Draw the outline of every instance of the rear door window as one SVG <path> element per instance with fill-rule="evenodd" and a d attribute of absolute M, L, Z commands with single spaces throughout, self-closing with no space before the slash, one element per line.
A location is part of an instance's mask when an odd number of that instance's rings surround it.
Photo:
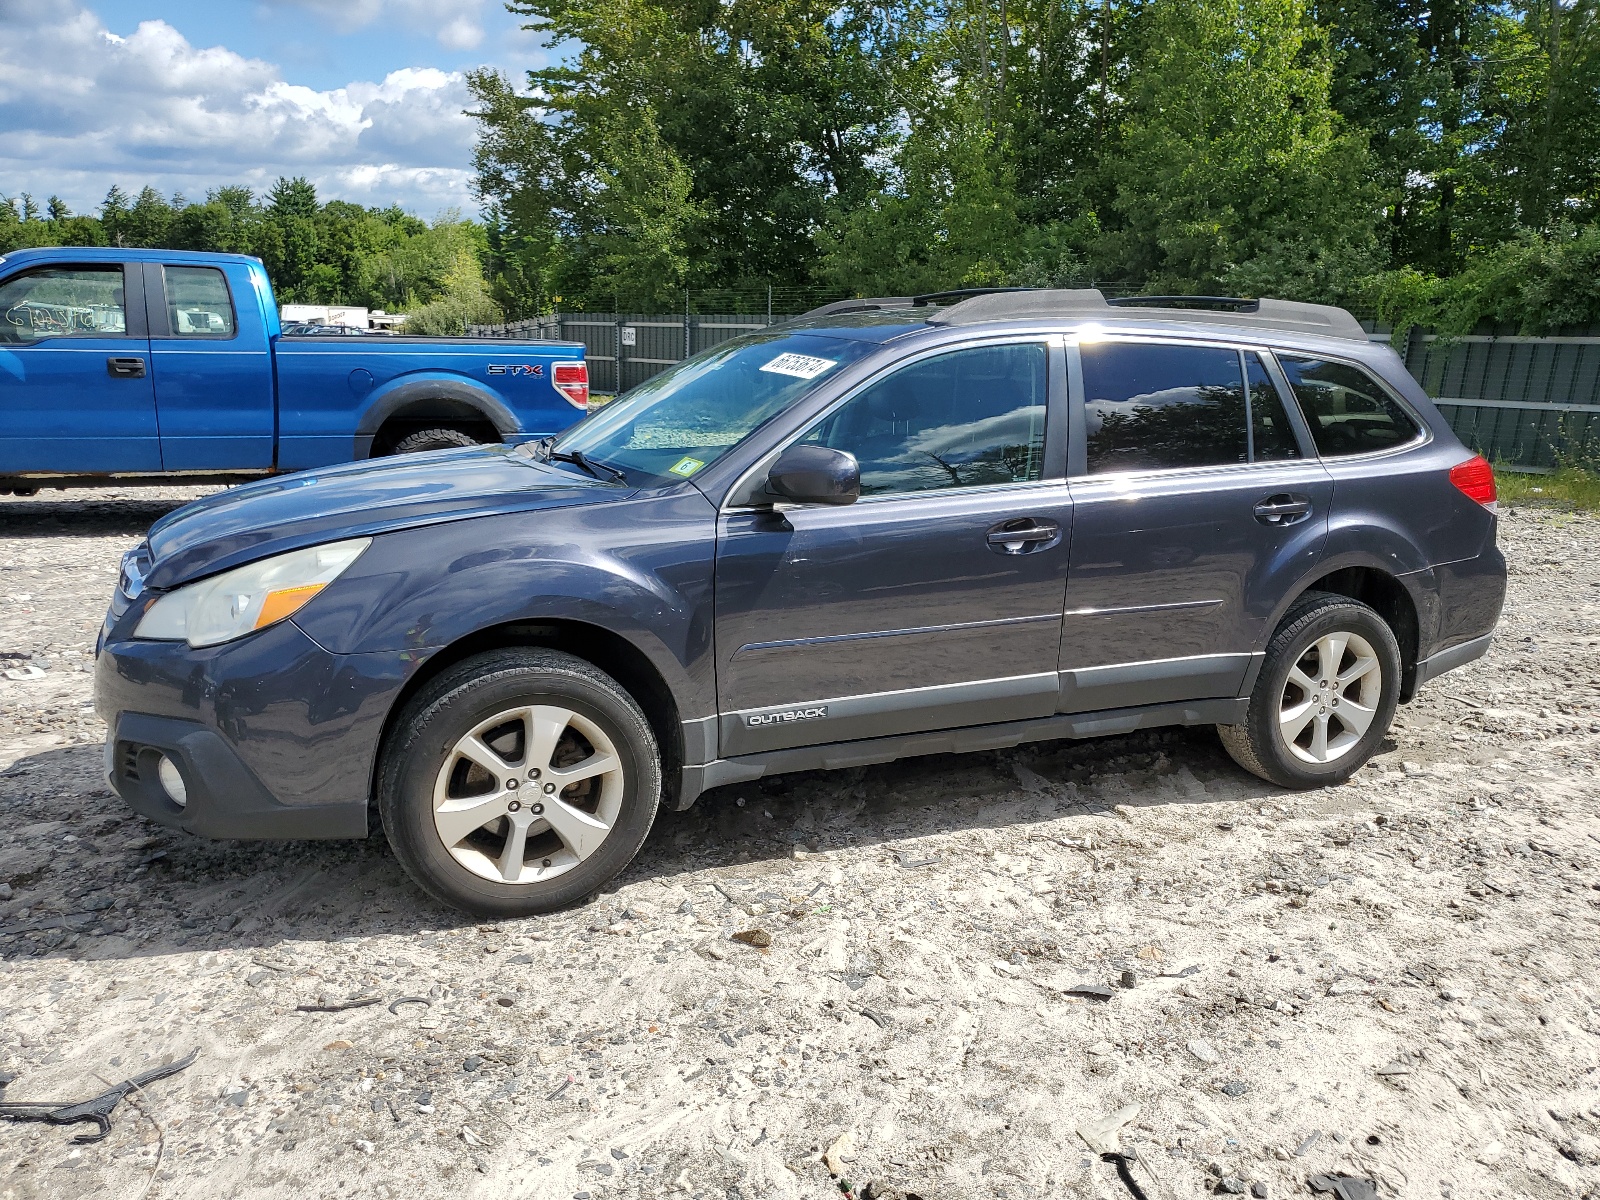
<path fill-rule="evenodd" d="M 119 265 L 47 267 L 25 273 L 0 285 L 0 344 L 27 344 L 48 338 L 121 337 L 127 334 L 123 267 Z"/>
<path fill-rule="evenodd" d="M 1047 391 L 1047 351 L 1042 342 L 971 347 L 915 362 L 866 387 L 823 420 L 803 440 L 851 453 L 859 460 L 862 495 L 903 493 L 1042 480 Z"/>
<path fill-rule="evenodd" d="M 1245 389 L 1238 351 L 1230 348 L 1123 342 L 1102 342 L 1081 345 L 1088 435 L 1087 460 L 1090 475 L 1245 463 L 1250 459 Z"/>
<path fill-rule="evenodd" d="M 170 331 L 173 337 L 221 339 L 233 338 L 235 332 L 235 317 L 230 293 L 222 271 L 210 267 L 166 266 L 164 272 Z"/>
<path fill-rule="evenodd" d="M 1414 419 L 1367 373 L 1348 364 L 1307 357 L 1279 354 L 1279 361 L 1309 426 L 1318 453 L 1325 458 L 1383 451 L 1415 440 L 1422 432 Z"/>

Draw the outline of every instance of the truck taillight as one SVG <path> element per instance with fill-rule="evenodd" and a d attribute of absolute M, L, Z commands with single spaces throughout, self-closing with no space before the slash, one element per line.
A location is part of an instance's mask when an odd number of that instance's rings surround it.
<path fill-rule="evenodd" d="M 1492 510 L 1497 508 L 1497 488 L 1492 468 L 1489 462 L 1481 456 L 1476 456 L 1453 467 L 1449 474 L 1450 482 L 1467 497 Z"/>
<path fill-rule="evenodd" d="M 569 363 L 554 363 L 552 379 L 555 388 L 576 408 L 586 410 L 589 398 L 589 383 L 586 363 Z"/>

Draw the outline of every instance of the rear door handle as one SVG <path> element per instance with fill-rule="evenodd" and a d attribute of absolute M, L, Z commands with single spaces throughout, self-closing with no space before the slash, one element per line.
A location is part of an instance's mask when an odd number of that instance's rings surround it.
<path fill-rule="evenodd" d="M 1309 497 L 1297 494 L 1285 493 L 1270 496 L 1257 503 L 1253 510 L 1255 518 L 1263 524 L 1275 526 L 1293 525 L 1309 517 L 1312 511 L 1312 503 Z"/>
<path fill-rule="evenodd" d="M 143 378 L 146 374 L 146 363 L 144 359 L 139 357 L 108 357 L 107 362 L 108 375 L 115 378 Z"/>
<path fill-rule="evenodd" d="M 987 534 L 987 542 L 991 549 L 1004 554 L 1023 554 L 1047 549 L 1058 543 L 1061 538 L 1060 526 L 1054 522 L 1029 518 L 1020 518 L 1004 522 L 990 529 Z"/>

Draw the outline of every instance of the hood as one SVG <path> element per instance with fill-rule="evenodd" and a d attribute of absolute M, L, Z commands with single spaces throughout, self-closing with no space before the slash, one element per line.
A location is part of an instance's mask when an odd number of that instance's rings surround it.
<path fill-rule="evenodd" d="M 235 487 L 180 508 L 154 524 L 147 535 L 152 565 L 144 581 L 152 588 L 165 589 L 254 560 L 309 545 L 482 515 L 548 508 L 616 499 L 632 494 L 634 489 L 533 460 L 527 452 L 501 447 L 472 448 L 382 459 L 307 471 Z"/>

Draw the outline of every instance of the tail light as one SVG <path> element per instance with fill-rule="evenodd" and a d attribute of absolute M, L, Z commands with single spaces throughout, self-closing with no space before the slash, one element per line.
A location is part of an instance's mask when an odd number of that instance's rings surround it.
<path fill-rule="evenodd" d="M 1452 468 L 1449 474 L 1450 482 L 1467 497 L 1492 510 L 1497 509 L 1497 489 L 1492 467 L 1481 455 L 1461 463 Z"/>
<path fill-rule="evenodd" d="M 586 363 L 576 363 L 566 362 L 554 364 L 552 378 L 554 387 L 576 408 L 586 410 L 589 399 L 589 383 Z"/>

